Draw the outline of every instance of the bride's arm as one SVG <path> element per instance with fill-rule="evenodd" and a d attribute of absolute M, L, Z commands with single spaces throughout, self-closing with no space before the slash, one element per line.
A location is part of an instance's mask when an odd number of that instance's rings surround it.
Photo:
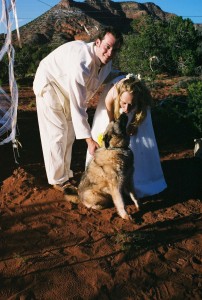
<path fill-rule="evenodd" d="M 114 102 L 116 90 L 115 92 L 115 86 L 112 86 L 110 90 L 108 92 L 105 99 L 105 104 L 109 118 L 110 121 L 113 121 L 114 119 Z"/>

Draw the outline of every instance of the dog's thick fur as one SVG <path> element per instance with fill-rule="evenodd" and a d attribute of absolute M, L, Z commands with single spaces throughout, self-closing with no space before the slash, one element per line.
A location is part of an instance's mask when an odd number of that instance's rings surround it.
<path fill-rule="evenodd" d="M 126 133 L 126 128 L 128 117 L 123 113 L 118 120 L 110 122 L 103 136 L 103 146 L 96 151 L 94 157 L 89 163 L 82 177 L 78 189 L 78 193 L 81 201 L 87 208 L 100 209 L 105 208 L 112 200 L 120 216 L 124 219 L 131 219 L 130 215 L 125 211 L 123 195 L 128 193 L 138 209 L 138 204 L 134 194 L 132 182 L 133 166 L 133 156 L 132 152 L 129 148 L 129 137 Z"/>

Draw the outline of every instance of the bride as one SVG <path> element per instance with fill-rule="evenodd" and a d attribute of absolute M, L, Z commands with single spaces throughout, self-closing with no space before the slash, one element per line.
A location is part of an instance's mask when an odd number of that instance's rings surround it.
<path fill-rule="evenodd" d="M 151 96 L 149 91 L 143 82 L 135 75 L 129 74 L 126 76 L 119 76 L 106 85 L 100 97 L 93 120 L 92 129 L 92 138 L 100 144 L 105 129 L 109 122 L 118 118 L 121 113 L 126 113 L 129 119 L 127 129 L 127 131 L 130 136 L 130 147 L 134 156 L 134 170 L 133 179 L 134 187 L 137 197 L 141 198 L 154 195 L 159 193 L 167 187 L 162 170 L 157 144 L 152 123 L 150 105 L 151 107 Z M 92 157 L 87 151 L 86 162 L 86 166 Z"/>

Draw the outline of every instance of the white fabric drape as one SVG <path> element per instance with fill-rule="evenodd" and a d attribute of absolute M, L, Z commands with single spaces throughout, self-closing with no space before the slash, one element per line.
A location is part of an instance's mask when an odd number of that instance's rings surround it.
<path fill-rule="evenodd" d="M 4 27 L 5 42 L 0 50 L 0 62 L 7 54 L 8 62 L 8 67 L 9 85 L 10 91 L 9 96 L 0 85 L 0 146 L 11 141 L 13 145 L 15 149 L 17 144 L 16 137 L 17 113 L 18 101 L 18 89 L 14 73 L 14 62 L 15 52 L 14 48 L 12 44 L 12 30 L 11 30 L 13 23 L 14 19 L 19 43 L 20 45 L 20 37 L 19 33 L 17 16 L 16 7 L 16 0 L 1 0 L 2 4 L 2 9 L 0 22 Z"/>

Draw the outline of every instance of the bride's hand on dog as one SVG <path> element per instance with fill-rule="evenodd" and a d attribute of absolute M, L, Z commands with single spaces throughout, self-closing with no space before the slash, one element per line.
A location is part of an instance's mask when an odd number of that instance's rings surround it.
<path fill-rule="evenodd" d="M 88 152 L 92 155 L 94 155 L 95 151 L 99 148 L 99 144 L 91 138 L 87 138 L 86 140 L 88 147 Z"/>

